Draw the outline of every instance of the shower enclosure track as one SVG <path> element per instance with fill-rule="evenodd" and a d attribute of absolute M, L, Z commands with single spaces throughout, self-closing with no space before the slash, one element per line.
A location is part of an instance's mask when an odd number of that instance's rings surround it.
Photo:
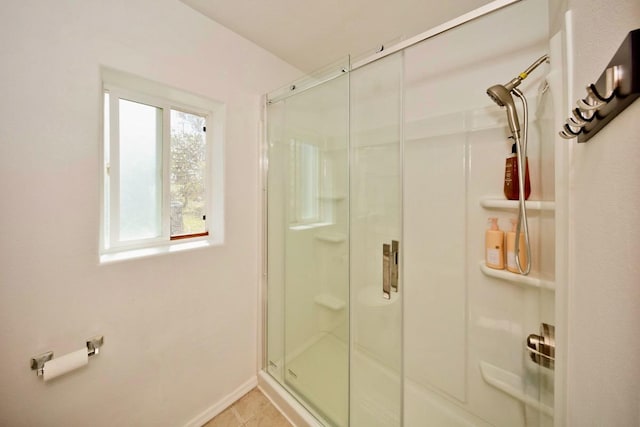
<path fill-rule="evenodd" d="M 494 1 L 435 27 L 424 32 L 388 47 L 382 46 L 378 52 L 361 59 L 356 58 L 349 64 L 343 61 L 339 61 L 317 72 L 302 78 L 294 83 L 266 94 L 265 104 L 270 104 L 278 102 L 292 95 L 297 94 L 338 77 L 349 71 L 353 71 L 392 54 L 401 51 L 428 39 L 434 37 L 506 7 L 519 2 L 523 0 L 494 0 Z"/>
<path fill-rule="evenodd" d="M 496 0 L 451 20 L 415 36 L 400 42 L 387 48 L 383 46 L 379 52 L 360 60 L 356 60 L 352 63 L 351 70 L 354 70 L 392 54 L 405 49 L 421 42 L 491 13 L 505 7 L 518 2 L 522 0 Z"/>

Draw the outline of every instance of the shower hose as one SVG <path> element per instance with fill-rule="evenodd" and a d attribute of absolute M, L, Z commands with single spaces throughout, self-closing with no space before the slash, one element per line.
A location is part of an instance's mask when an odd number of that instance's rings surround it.
<path fill-rule="evenodd" d="M 514 132 L 516 141 L 519 196 L 519 202 L 518 217 L 515 241 L 515 260 L 519 273 L 523 275 L 529 275 L 531 268 L 531 255 L 529 234 L 527 214 L 525 202 L 525 181 L 527 150 L 528 122 L 528 108 L 526 99 L 522 92 L 515 87 L 511 92 L 520 99 L 523 105 L 524 118 L 522 139 Z M 523 228 L 527 258 L 526 266 L 521 266 L 520 255 L 520 235 Z"/>

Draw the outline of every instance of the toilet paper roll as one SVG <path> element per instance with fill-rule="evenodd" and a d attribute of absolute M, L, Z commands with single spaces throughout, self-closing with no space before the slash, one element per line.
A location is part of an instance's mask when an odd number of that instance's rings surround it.
<path fill-rule="evenodd" d="M 79 368 L 88 364 L 88 353 L 86 348 L 73 352 L 46 362 L 43 369 L 43 377 L 44 381 L 48 381 L 69 372 Z"/>

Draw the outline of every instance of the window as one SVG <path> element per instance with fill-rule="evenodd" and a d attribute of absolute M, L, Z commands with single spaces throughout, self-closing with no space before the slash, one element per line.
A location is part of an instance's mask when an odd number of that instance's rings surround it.
<path fill-rule="evenodd" d="M 329 199 L 330 187 L 331 164 L 323 153 L 319 146 L 315 144 L 293 139 L 289 143 L 289 164 L 291 178 L 289 182 L 289 192 L 290 226 L 306 228 L 307 226 L 326 225 L 332 221 L 332 208 L 331 203 L 326 203 Z"/>
<path fill-rule="evenodd" d="M 170 234 L 172 239 L 208 234 L 206 226 L 205 184 L 206 172 L 206 118 L 198 115 L 171 109 L 170 172 Z"/>
<path fill-rule="evenodd" d="M 221 154 L 223 109 L 221 104 L 153 82 L 112 70 L 103 70 L 104 87 L 103 190 L 102 253 L 107 254 L 147 248 L 161 247 L 198 240 L 221 242 L 222 235 Z"/>

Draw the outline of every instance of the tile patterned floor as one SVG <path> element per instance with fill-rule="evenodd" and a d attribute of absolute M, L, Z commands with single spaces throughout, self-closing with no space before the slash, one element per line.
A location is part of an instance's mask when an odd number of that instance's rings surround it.
<path fill-rule="evenodd" d="M 208 422 L 202 427 L 290 427 L 292 426 L 285 418 L 256 387 L 231 406 Z"/>

